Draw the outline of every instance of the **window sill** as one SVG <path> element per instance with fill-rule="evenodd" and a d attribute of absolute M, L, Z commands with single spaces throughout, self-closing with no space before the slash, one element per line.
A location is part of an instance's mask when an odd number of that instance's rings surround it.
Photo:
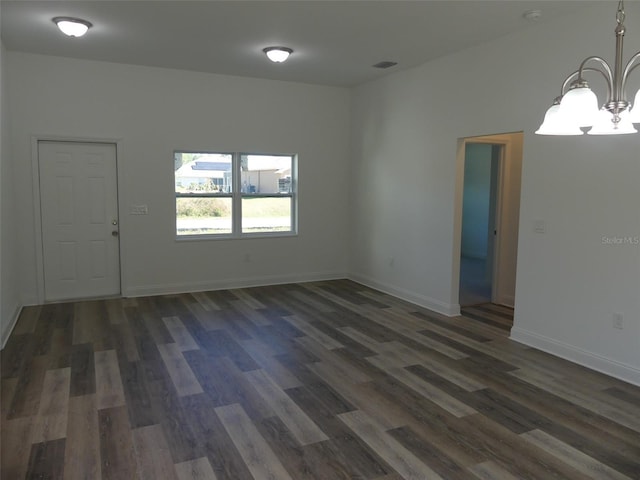
<path fill-rule="evenodd" d="M 298 232 L 273 232 L 271 233 L 247 233 L 239 235 L 225 234 L 207 234 L 185 235 L 180 235 L 175 237 L 176 242 L 208 241 L 212 240 L 216 241 L 229 240 L 262 239 L 269 238 L 277 238 L 298 237 Z"/>

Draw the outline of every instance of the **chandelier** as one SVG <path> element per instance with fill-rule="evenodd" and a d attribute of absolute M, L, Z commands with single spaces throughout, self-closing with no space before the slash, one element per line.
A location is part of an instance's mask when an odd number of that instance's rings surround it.
<path fill-rule="evenodd" d="M 624 1 L 620 0 L 616 15 L 617 25 L 615 29 L 616 41 L 615 61 L 613 70 L 605 60 L 597 56 L 590 56 L 583 60 L 578 70 L 569 75 L 563 83 L 560 96 L 556 97 L 551 107 L 547 110 L 543 123 L 535 133 L 542 135 L 582 135 L 589 129 L 587 133 L 591 135 L 611 135 L 637 133 L 633 123 L 640 123 L 640 89 L 636 94 L 633 104 L 626 100 L 626 84 L 631 72 L 640 65 L 640 52 L 635 53 L 623 68 L 623 44 L 626 29 L 624 25 L 625 16 Z M 606 79 L 608 91 L 607 100 L 601 105 L 584 78 L 584 73 L 599 73 Z"/>

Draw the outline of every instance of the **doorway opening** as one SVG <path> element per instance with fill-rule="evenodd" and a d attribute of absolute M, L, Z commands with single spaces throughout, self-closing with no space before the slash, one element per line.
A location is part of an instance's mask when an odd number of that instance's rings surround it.
<path fill-rule="evenodd" d="M 456 236 L 459 240 L 454 258 L 454 290 L 458 295 L 457 302 L 465 315 L 471 314 L 486 317 L 490 320 L 512 322 L 515 294 L 522 157 L 523 133 L 513 133 L 464 138 L 459 141 L 458 158 L 456 224 Z"/>

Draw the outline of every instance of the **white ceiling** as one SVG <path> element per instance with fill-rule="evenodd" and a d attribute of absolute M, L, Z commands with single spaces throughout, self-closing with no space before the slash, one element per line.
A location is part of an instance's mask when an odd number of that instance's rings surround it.
<path fill-rule="evenodd" d="M 49 1 L 2 0 L 0 4 L 2 40 L 7 50 L 234 75 L 341 86 L 353 86 L 507 34 L 519 29 L 536 27 L 521 16 L 526 10 L 539 9 L 543 12 L 542 22 L 585 8 L 595 3 L 587 1 L 514 0 L 510 1 L 405 1 L 401 0 L 301 1 L 240 0 L 218 1 L 135 1 L 121 0 Z M 89 20 L 94 26 L 84 38 L 76 39 L 63 36 L 51 21 L 53 16 L 73 16 Z M 295 50 L 286 64 L 274 64 L 268 61 L 262 52 L 263 47 L 282 44 Z M 386 70 L 373 69 L 372 64 L 387 60 L 399 62 L 397 66 Z"/>

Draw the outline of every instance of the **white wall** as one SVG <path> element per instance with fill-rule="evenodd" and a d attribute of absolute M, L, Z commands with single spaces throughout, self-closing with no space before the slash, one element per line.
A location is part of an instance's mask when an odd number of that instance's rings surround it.
<path fill-rule="evenodd" d="M 351 271 L 354 278 L 448 314 L 456 312 L 453 257 L 460 247 L 454 244 L 454 209 L 456 190 L 456 151 L 458 138 L 521 130 L 525 131 L 516 298 L 516 314 L 513 338 L 628 380 L 640 385 L 640 245 L 602 246 L 602 236 L 640 236 L 640 176 L 640 134 L 624 138 L 582 137 L 549 138 L 532 135 L 564 79 L 588 55 L 600 55 L 613 60 L 614 9 L 607 1 L 572 17 L 534 26 L 522 32 L 355 88 L 352 117 L 353 171 L 361 172 L 351 191 Z M 630 30 L 627 39 L 627 52 L 640 51 L 640 33 Z M 612 312 L 624 313 L 625 330 L 612 329 Z M 640 19 L 640 3 L 627 3 L 627 19 Z M 548 227 L 546 235 L 533 233 L 534 221 L 543 219 Z M 597 77 L 592 86 L 602 94 L 605 88 Z M 640 87 L 636 71 L 633 89 Z"/>
<path fill-rule="evenodd" d="M 16 242 L 16 218 L 14 214 L 13 180 L 9 136 L 8 89 L 6 61 L 6 51 L 0 41 L 0 345 L 4 346 L 7 339 L 20 311 L 21 302 L 19 292 L 19 272 L 15 256 Z"/>
<path fill-rule="evenodd" d="M 121 206 L 121 249 L 124 295 L 134 295 L 340 277 L 346 275 L 347 212 L 346 205 L 350 96 L 346 89 L 86 61 L 8 52 L 9 71 L 12 87 L 12 135 L 21 250 L 19 254 L 25 303 L 38 302 L 32 178 L 32 139 L 34 135 L 119 140 L 119 195 Z M 173 149 L 181 149 L 299 154 L 299 236 L 286 238 L 198 241 L 176 241 L 173 184 Z M 148 204 L 148 216 L 128 215 L 130 205 Z M 252 261 L 245 263 L 247 253 Z"/>

